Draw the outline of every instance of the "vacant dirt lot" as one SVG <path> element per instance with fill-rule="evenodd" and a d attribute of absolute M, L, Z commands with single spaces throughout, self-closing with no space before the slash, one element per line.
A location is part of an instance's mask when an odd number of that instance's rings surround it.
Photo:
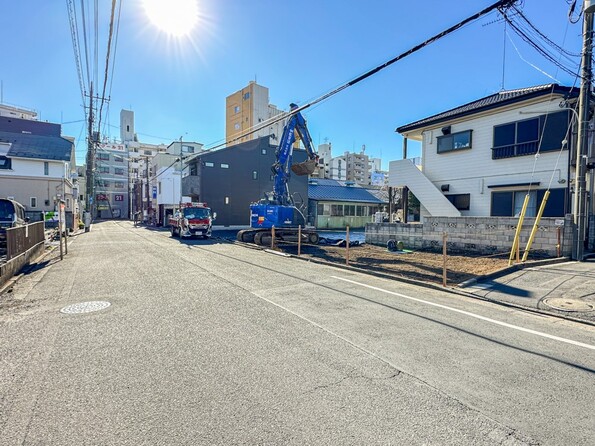
<path fill-rule="evenodd" d="M 443 258 L 442 253 L 424 252 L 390 252 L 384 247 L 365 244 L 349 248 L 350 265 L 406 278 L 442 284 L 442 278 Z M 500 256 L 468 256 L 449 254 L 447 258 L 447 285 L 455 285 L 466 280 L 502 269 L 508 265 L 508 256 L 504 254 Z M 335 263 L 345 264 L 346 249 L 342 247 L 330 246 L 302 246 L 302 256 L 315 258 Z M 297 254 L 297 245 L 282 245 L 279 249 L 292 254 Z"/>

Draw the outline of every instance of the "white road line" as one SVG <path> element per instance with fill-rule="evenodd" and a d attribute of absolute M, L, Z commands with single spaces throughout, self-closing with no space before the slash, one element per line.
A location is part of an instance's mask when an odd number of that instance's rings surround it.
<path fill-rule="evenodd" d="M 417 302 L 436 307 L 461 314 L 488 322 L 494 324 L 542 337 L 593 350 L 595 350 L 595 346 L 537 331 L 496 320 L 470 312 L 454 308 L 444 305 L 416 298 L 399 293 L 347 279 L 336 276 L 329 276 L 335 279 L 339 280 L 363 287 L 400 297 Z"/>

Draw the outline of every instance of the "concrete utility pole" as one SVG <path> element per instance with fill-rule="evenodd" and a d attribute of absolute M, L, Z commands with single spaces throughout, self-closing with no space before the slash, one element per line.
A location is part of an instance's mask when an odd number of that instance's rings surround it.
<path fill-rule="evenodd" d="M 592 0 L 585 0 L 584 5 L 583 38 L 583 53 L 581 69 L 581 84 L 579 102 L 579 120 L 576 155 L 575 196 L 574 204 L 575 240 L 573 252 L 575 260 L 583 261 L 584 243 L 586 236 L 587 220 L 586 222 L 587 196 L 585 175 L 586 167 L 586 157 L 588 153 L 590 101 L 592 77 L 593 17 L 595 10 L 595 5 Z"/>
<path fill-rule="evenodd" d="M 182 183 L 183 171 L 183 136 L 184 135 L 180 136 L 180 183 L 179 187 L 180 187 L 179 195 L 179 199 L 180 213 L 183 199 Z"/>
<path fill-rule="evenodd" d="M 146 170 L 146 179 L 147 183 L 146 184 L 147 204 L 147 223 L 149 220 L 149 215 L 151 208 L 150 186 L 149 169 L 149 159 L 147 156 L 145 159 L 146 166 L 145 164 Z"/>
<path fill-rule="evenodd" d="M 87 197 L 86 206 L 86 210 L 91 213 L 93 218 L 95 215 L 93 211 L 95 201 L 94 192 L 94 181 L 95 159 L 93 133 L 93 122 L 94 118 L 93 113 L 93 83 L 90 84 L 88 127 L 88 143 L 87 162 L 86 175 L 87 173 L 86 192 Z"/>
<path fill-rule="evenodd" d="M 402 220 L 403 224 L 408 222 L 408 195 L 409 191 L 407 186 L 402 188 L 402 207 L 403 211 Z M 407 137 L 403 137 L 403 160 L 407 159 L 407 149 L 408 141 Z"/>

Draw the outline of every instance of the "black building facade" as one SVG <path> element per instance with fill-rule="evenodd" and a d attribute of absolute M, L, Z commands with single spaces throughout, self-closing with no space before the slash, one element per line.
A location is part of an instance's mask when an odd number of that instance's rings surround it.
<path fill-rule="evenodd" d="M 271 167 L 276 161 L 276 146 L 270 145 L 268 136 L 215 151 L 202 153 L 188 163 L 190 175 L 182 179 L 183 195 L 191 197 L 193 201 L 206 202 L 217 215 L 215 226 L 250 226 L 250 204 L 259 200 L 273 190 L 274 180 Z M 307 212 L 308 194 L 308 176 L 297 176 L 292 174 L 289 183 L 289 190 L 299 208 L 303 204 L 303 212 Z M 305 150 L 294 150 L 293 159 L 294 163 L 306 161 L 307 157 Z"/>

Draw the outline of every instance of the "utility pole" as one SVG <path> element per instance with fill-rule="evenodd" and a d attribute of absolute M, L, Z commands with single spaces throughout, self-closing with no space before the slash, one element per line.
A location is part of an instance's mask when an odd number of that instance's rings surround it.
<path fill-rule="evenodd" d="M 86 192 L 87 197 L 86 206 L 86 210 L 91 213 L 92 219 L 96 214 L 93 212 L 95 199 L 94 194 L 94 182 L 95 160 L 93 130 L 93 123 L 94 119 L 93 112 L 93 85 L 92 81 L 90 85 L 88 127 L 88 135 L 87 137 L 88 141 L 87 162 L 86 175 L 87 173 Z"/>
<path fill-rule="evenodd" d="M 593 17 L 595 10 L 595 5 L 592 0 L 585 0 L 584 5 L 583 38 L 583 51 L 581 69 L 581 84 L 579 102 L 579 120 L 576 155 L 575 180 L 574 217 L 575 229 L 574 260 L 583 260 L 587 223 L 586 219 L 587 205 L 587 196 L 585 175 L 586 169 L 586 156 L 588 155 L 590 102 L 592 75 Z"/>
<path fill-rule="evenodd" d="M 409 191 L 407 186 L 402 187 L 402 205 L 403 211 L 402 222 L 407 224 L 408 220 L 408 197 Z M 403 137 L 403 160 L 407 160 L 407 151 L 408 141 L 407 137 Z"/>
<path fill-rule="evenodd" d="M 147 205 L 147 222 L 149 222 L 149 216 L 151 208 L 150 193 L 149 169 L 149 158 L 145 156 L 146 178 L 146 185 Z"/>
<path fill-rule="evenodd" d="M 183 136 L 184 135 L 180 136 L 180 184 L 179 203 L 180 213 L 182 212 L 181 207 L 182 207 L 183 195 L 182 188 L 183 168 L 183 162 L 182 158 L 183 154 Z"/>

